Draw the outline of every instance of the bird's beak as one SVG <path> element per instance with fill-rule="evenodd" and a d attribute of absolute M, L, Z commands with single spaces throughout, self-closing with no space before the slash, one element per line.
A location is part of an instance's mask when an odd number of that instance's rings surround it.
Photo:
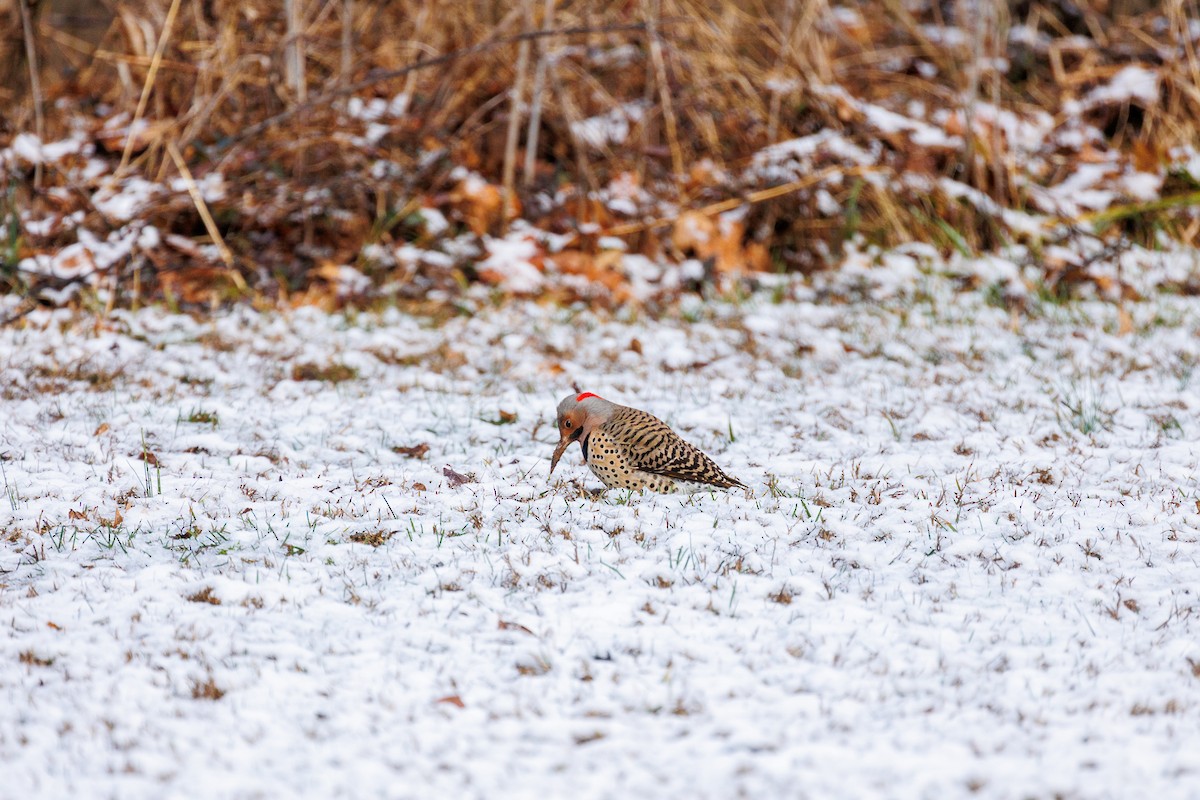
<path fill-rule="evenodd" d="M 564 436 L 554 450 L 551 461 L 550 473 L 551 476 L 561 457 L 569 445 L 573 440 Z"/>
<path fill-rule="evenodd" d="M 553 453 L 551 461 L 551 465 L 549 474 L 552 474 L 563 454 L 570 444 L 574 442 L 582 431 L 582 428 L 577 428 L 572 434 L 562 434 L 560 440 Z"/>

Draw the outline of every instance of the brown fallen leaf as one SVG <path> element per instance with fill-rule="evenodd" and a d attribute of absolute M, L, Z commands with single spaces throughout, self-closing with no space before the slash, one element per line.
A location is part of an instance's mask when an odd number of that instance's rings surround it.
<path fill-rule="evenodd" d="M 391 448 L 393 452 L 404 457 L 422 459 L 426 456 L 430 449 L 430 447 L 426 442 L 411 446 L 395 446 Z"/>
<path fill-rule="evenodd" d="M 1119 322 L 1118 333 L 1121 337 L 1128 335 L 1134 331 L 1134 326 L 1132 316 L 1125 306 L 1121 304 L 1118 310 L 1118 316 Z"/>
<path fill-rule="evenodd" d="M 465 708 L 465 704 L 459 695 L 452 695 L 439 698 L 435 702 L 440 704 L 442 703 L 452 705 L 461 708 Z"/>
<path fill-rule="evenodd" d="M 425 484 L 418 482 L 413 482 L 413 490 L 423 492 L 427 490 Z"/>
<path fill-rule="evenodd" d="M 466 483 L 474 482 L 474 477 L 461 474 L 457 472 L 449 466 L 445 466 L 443 470 L 443 474 L 449 481 L 451 488 L 457 488 Z"/>

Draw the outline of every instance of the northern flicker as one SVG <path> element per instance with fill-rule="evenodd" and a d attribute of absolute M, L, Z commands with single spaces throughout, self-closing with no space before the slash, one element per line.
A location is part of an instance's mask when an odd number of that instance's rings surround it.
<path fill-rule="evenodd" d="M 711 458 L 683 439 L 665 423 L 647 412 L 613 403 L 589 392 L 567 396 L 558 406 L 557 419 L 560 441 L 552 455 L 551 474 L 570 443 L 579 442 L 586 464 L 607 487 L 667 492 L 693 485 L 706 485 L 719 488 L 748 487 L 722 470 Z"/>

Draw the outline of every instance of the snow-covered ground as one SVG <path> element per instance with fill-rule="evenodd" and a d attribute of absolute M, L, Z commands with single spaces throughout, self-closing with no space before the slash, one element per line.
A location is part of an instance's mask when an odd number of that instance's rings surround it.
<path fill-rule="evenodd" d="M 659 321 L 631 313 L 624 320 L 518 302 L 435 324 L 402 316 L 259 315 L 242 309 L 202 321 L 152 310 L 101 321 L 39 311 L 0 335 L 0 534 L 0 797 L 688 797 L 1195 797 L 1200 791 L 1200 500 L 1197 483 L 1200 303 L 1166 296 L 1131 305 L 1034 303 L 1020 316 L 933 281 L 921 292 L 880 304 L 848 302 L 800 287 L 735 304 L 689 305 Z M 547 483 L 554 406 L 574 385 L 661 415 L 753 490 L 690 496 L 594 495 L 576 447 Z"/>

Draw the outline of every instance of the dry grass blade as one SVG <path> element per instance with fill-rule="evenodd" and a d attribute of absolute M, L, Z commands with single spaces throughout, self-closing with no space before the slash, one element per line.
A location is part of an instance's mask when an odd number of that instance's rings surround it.
<path fill-rule="evenodd" d="M 0 97 L 45 113 L 42 149 L 18 138 L 23 119 L 0 117 L 4 188 L 0 216 L 7 229 L 0 264 L 36 257 L 41 270 L 0 271 L 0 288 L 107 306 L 169 296 L 186 305 L 244 298 L 270 304 L 444 303 L 473 287 L 601 303 L 668 302 L 709 282 L 732 291 L 754 270 L 808 273 L 837 268 L 851 249 L 890 248 L 917 239 L 969 256 L 1019 247 L 1035 253 L 1060 237 L 1091 237 L 1090 246 L 1200 244 L 1195 145 L 1200 139 L 1200 59 L 1193 25 L 1195 0 L 1070 4 L 953 1 L 925 5 L 886 0 L 839 4 L 823 0 L 598 0 L 586 4 L 536 0 L 505 4 L 428 0 L 183 4 L 178 0 L 98 5 L 94 32 L 60 28 L 53 12 L 39 20 L 33 0 L 0 1 L 0 25 L 25 30 L 26 56 L 0 58 Z M 163 235 L 104 268 L 105 283 L 74 277 L 97 250 L 84 242 L 131 236 L 149 227 Z M 689 259 L 714 266 L 698 277 L 678 281 L 670 265 Z M 489 260 L 528 250 L 525 279 Z M 1087 272 L 1043 265 L 1047 283 L 1062 286 Z M 164 184 L 176 170 L 189 197 Z"/>
<path fill-rule="evenodd" d="M 515 176 L 516 154 L 519 138 L 524 100 L 524 96 L 531 44 L 531 39 L 525 38 L 518 43 L 518 55 L 515 79 L 513 83 L 505 147 L 502 180 L 504 195 L 503 219 L 505 224 L 515 216 L 516 197 L 515 186 Z M 533 23 L 532 0 L 522 0 L 522 8 L 526 33 L 531 31 Z"/>
<path fill-rule="evenodd" d="M 531 96 L 531 104 L 526 137 L 526 153 L 523 176 L 524 187 L 528 188 L 533 181 L 536 169 L 538 142 L 545 89 L 546 71 L 549 65 L 546 51 L 547 39 L 538 40 L 538 57 Z M 544 0 L 543 15 L 543 31 L 552 27 L 555 7 L 555 0 Z"/>
<path fill-rule="evenodd" d="M 779 198 L 820 184 L 832 176 L 857 177 L 882 170 L 867 167 L 855 168 L 830 167 L 803 179 L 749 193 L 745 197 L 732 198 L 713 203 L 693 210 L 703 215 L 710 216 L 726 212 L 743 206 L 756 204 Z M 614 226 L 605 230 L 606 235 L 618 237 L 628 236 L 636 233 L 668 227 L 677 221 L 685 211 L 652 220 Z"/>
<path fill-rule="evenodd" d="M 493 39 L 439 56 L 419 60 L 400 68 L 380 71 L 363 80 L 324 92 L 306 103 L 275 115 L 259 123 L 249 126 L 228 142 L 226 146 L 238 143 L 261 134 L 270 128 L 292 119 L 303 112 L 326 105 L 339 98 L 355 94 L 417 71 L 437 68 L 476 55 L 523 41 L 560 36 L 565 37 L 613 33 L 644 32 L 645 25 L 640 23 L 594 26 L 573 26 L 550 30 L 527 31 L 520 34 Z"/>
<path fill-rule="evenodd" d="M 28 0 L 19 0 L 19 5 L 23 36 L 29 72 L 35 119 L 35 131 L 40 142 L 45 142 L 45 123 L 43 106 L 44 102 L 40 79 L 40 72 L 38 65 L 37 51 Z M 42 182 L 42 165 L 40 161 L 35 166 L 34 187 L 40 189 Z"/>
<path fill-rule="evenodd" d="M 672 159 L 673 170 L 676 176 L 682 177 L 684 170 L 684 161 L 679 141 L 676 116 L 671 96 L 662 44 L 658 31 L 661 8 L 660 0 L 643 0 L 643 10 L 646 20 L 646 26 L 650 49 L 651 59 L 656 77 L 664 124 Z"/>
<path fill-rule="evenodd" d="M 210 237 L 217 248 L 222 260 L 229 269 L 229 277 L 239 289 L 244 291 L 247 287 L 244 280 L 238 271 L 233 269 L 234 263 L 233 255 L 225 243 L 198 187 L 180 152 L 173 141 L 168 141 L 166 147 L 169 154 L 181 176 Z"/>
<path fill-rule="evenodd" d="M 1175 209 L 1200 207 L 1200 191 L 1143 202 L 1118 205 L 1103 210 L 1081 215 L 1070 219 L 1058 218 L 1054 222 L 1068 224 L 1087 223 L 1102 226 L 1126 219 Z"/>
<path fill-rule="evenodd" d="M 136 138 L 138 126 L 144 115 L 149 99 L 171 32 L 180 4 L 180 0 L 172 0 L 150 64 L 133 118 L 130 124 L 120 163 L 116 171 L 117 176 L 124 172 L 128 165 L 134 142 Z"/>

